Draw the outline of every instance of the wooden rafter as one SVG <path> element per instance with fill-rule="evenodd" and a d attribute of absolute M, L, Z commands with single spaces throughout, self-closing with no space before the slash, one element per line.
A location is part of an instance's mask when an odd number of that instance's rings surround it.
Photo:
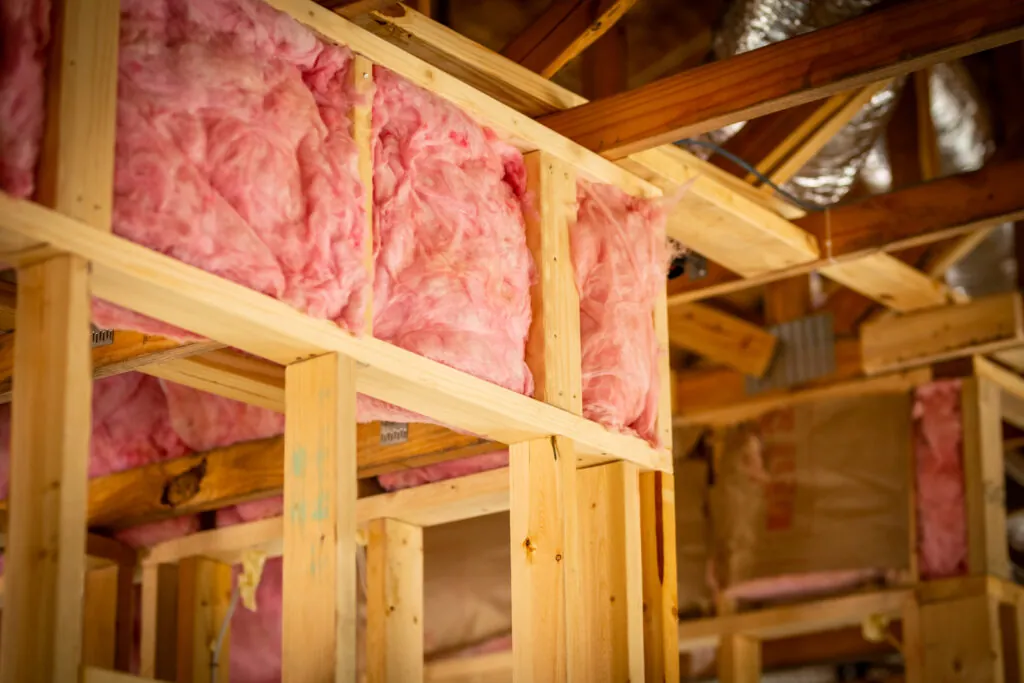
<path fill-rule="evenodd" d="M 663 79 L 638 89 L 567 111 L 542 117 L 542 123 L 613 160 L 654 146 L 692 136 L 854 88 L 1024 38 L 1024 7 L 1014 0 L 911 0 L 849 21 Z"/>
<path fill-rule="evenodd" d="M 1018 180 L 1024 172 L 1024 161 L 1015 160 L 987 166 L 977 171 L 948 177 L 840 206 L 825 213 L 813 213 L 797 221 L 797 225 L 832 247 L 826 255 L 840 262 L 866 257 L 877 252 L 895 252 L 948 239 L 1024 217 L 1024 202 L 1018 190 Z M 821 268 L 829 263 L 827 257 L 786 271 L 778 271 L 744 280 L 718 267 L 712 267 L 707 278 L 693 281 L 677 280 L 670 285 L 670 305 L 716 296 Z"/>
<path fill-rule="evenodd" d="M 758 326 L 707 305 L 694 303 L 673 308 L 669 320 L 670 340 L 673 345 L 699 354 L 709 359 L 740 371 L 746 374 L 760 377 L 764 374 L 775 352 L 776 338 Z"/>
<path fill-rule="evenodd" d="M 551 78 L 567 63 L 604 35 L 635 4 L 636 0 L 555 0 L 540 17 L 507 45 L 502 54 L 509 59 L 516 62 L 546 78 Z"/>

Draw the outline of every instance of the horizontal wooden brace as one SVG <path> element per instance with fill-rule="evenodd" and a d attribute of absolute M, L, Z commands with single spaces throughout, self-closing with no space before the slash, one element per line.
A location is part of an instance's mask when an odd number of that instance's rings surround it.
<path fill-rule="evenodd" d="M 863 368 L 866 373 L 873 374 L 921 365 L 967 355 L 981 354 L 1024 345 L 1024 316 L 1020 294 L 1016 292 L 977 299 L 968 303 L 927 310 L 865 324 L 861 330 Z"/>
<path fill-rule="evenodd" d="M 435 526 L 509 510 L 509 473 L 507 467 L 443 481 L 435 482 L 409 489 L 360 498 L 356 505 L 357 522 L 361 527 L 374 519 L 386 517 L 419 526 Z M 144 553 L 143 564 L 147 565 L 176 562 L 186 557 L 202 555 L 227 564 L 237 564 L 245 550 L 258 549 L 272 557 L 283 554 L 283 517 L 275 517 L 197 533 L 157 544 Z"/>
<path fill-rule="evenodd" d="M 202 336 L 282 364 L 333 352 L 348 356 L 356 362 L 358 391 L 488 439 L 508 444 L 559 434 L 573 440 L 581 454 L 607 460 L 626 459 L 646 469 L 671 470 L 671 456 L 632 436 L 611 432 L 600 425 L 375 339 L 354 337 L 328 321 L 310 318 L 284 303 L 118 237 L 99 233 L 83 224 L 35 204 L 0 194 L 0 213 L 3 232 L 46 243 L 92 262 L 92 294 L 111 302 L 192 331 Z"/>
<path fill-rule="evenodd" d="M 753 376 L 761 377 L 767 369 L 774 355 L 777 341 L 772 334 L 758 326 L 703 304 L 695 303 L 674 307 L 669 318 L 669 336 L 671 345 L 697 353 L 709 359 Z"/>
<path fill-rule="evenodd" d="M 670 283 L 669 306 L 722 295 L 820 269 L 835 263 L 842 264 L 869 257 L 879 252 L 897 252 L 984 230 L 1003 223 L 1024 219 L 1024 199 L 1018 189 L 1019 178 L 1024 177 L 1024 159 L 990 165 L 973 172 L 951 176 L 811 214 L 795 221 L 795 225 L 815 237 L 823 246 L 823 258 L 744 279 L 712 264 L 707 277 L 699 280 L 677 280 Z"/>

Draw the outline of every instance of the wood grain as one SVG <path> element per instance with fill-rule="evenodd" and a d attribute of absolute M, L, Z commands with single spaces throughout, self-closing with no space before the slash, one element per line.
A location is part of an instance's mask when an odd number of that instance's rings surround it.
<path fill-rule="evenodd" d="M 845 22 L 665 78 L 635 90 L 541 118 L 541 123 L 606 157 L 616 159 L 658 145 L 686 138 L 885 79 L 1016 41 L 1024 37 L 1024 7 L 1014 0 L 912 0 Z"/>

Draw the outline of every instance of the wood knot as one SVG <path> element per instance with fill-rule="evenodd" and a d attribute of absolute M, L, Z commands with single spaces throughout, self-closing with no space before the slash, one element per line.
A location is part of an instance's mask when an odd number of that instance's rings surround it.
<path fill-rule="evenodd" d="M 207 464 L 205 458 L 195 466 L 169 480 L 164 486 L 160 501 L 163 506 L 177 507 L 189 501 L 199 493 L 202 481 L 206 474 Z"/>

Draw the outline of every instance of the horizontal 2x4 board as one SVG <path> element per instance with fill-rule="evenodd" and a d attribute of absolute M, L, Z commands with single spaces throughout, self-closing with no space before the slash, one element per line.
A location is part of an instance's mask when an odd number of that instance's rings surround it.
<path fill-rule="evenodd" d="M 643 468 L 671 471 L 671 457 L 638 438 L 609 431 L 598 424 L 375 339 L 355 337 L 328 321 L 313 319 L 279 301 L 113 235 L 101 234 L 84 224 L 33 203 L 0 193 L 0 231 L 42 242 L 92 262 L 92 295 L 283 365 L 334 351 L 350 357 L 357 363 L 357 391 L 426 416 L 442 423 L 507 445 L 558 434 L 574 440 L 579 454 L 600 460 L 628 459 Z"/>
<path fill-rule="evenodd" d="M 588 178 L 615 185 L 632 195 L 657 196 L 661 194 L 659 189 L 509 107 L 412 55 L 309 0 L 265 0 L 273 7 L 290 15 L 328 40 L 345 46 L 452 103 L 481 123 L 493 129 L 524 152 L 542 149 L 574 167 Z"/>
<path fill-rule="evenodd" d="M 931 309 L 866 324 L 861 328 L 861 347 L 863 368 L 866 373 L 873 374 L 939 361 L 971 354 L 981 354 L 1008 348 L 1024 345 L 1024 317 L 1020 293 L 1009 293 L 982 298 L 963 304 Z"/>

